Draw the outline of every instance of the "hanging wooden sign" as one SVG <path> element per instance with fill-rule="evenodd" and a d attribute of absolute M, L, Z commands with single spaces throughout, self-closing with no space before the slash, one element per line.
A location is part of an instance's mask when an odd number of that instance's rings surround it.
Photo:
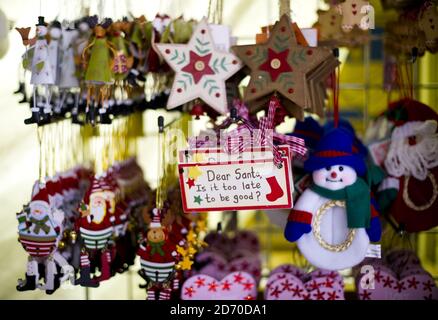
<path fill-rule="evenodd" d="M 182 196 L 183 208 L 185 212 L 240 210 L 262 209 L 267 210 L 272 209 L 289 208 L 293 207 L 293 184 L 291 168 L 291 158 L 290 153 L 284 153 L 280 167 L 274 164 L 272 154 L 266 153 L 265 157 L 253 160 L 247 160 L 215 162 L 192 162 L 179 164 L 179 177 Z"/>

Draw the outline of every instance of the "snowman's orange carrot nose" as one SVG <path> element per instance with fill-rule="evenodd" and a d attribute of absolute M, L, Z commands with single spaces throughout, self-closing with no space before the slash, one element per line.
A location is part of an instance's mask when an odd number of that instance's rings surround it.
<path fill-rule="evenodd" d="M 331 172 L 331 178 L 335 179 L 337 176 L 336 172 L 332 171 L 334 172 Z"/>

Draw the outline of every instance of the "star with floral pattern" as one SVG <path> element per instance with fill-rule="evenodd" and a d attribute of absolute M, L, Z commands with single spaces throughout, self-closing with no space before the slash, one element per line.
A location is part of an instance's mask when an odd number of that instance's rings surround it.
<path fill-rule="evenodd" d="M 214 43 L 210 28 L 206 19 L 202 19 L 198 24 L 195 29 L 190 40 L 187 44 L 155 44 L 159 52 L 175 73 L 175 77 L 167 105 L 168 109 L 173 109 L 183 104 L 199 98 L 217 112 L 221 114 L 226 114 L 228 110 L 225 81 L 237 72 L 242 66 L 241 61 L 234 54 L 217 49 Z"/>
<path fill-rule="evenodd" d="M 204 56 L 199 56 L 195 51 L 190 51 L 190 62 L 181 70 L 185 72 L 190 73 L 193 77 L 195 84 L 199 83 L 203 76 L 214 75 L 214 71 L 212 69 L 209 65 L 211 58 L 212 54 L 211 53 Z"/>
<path fill-rule="evenodd" d="M 294 116 L 299 119 L 303 119 L 304 113 L 304 109 L 312 106 L 306 105 L 306 90 L 309 84 L 305 76 L 312 71 L 317 70 L 329 57 L 333 56 L 330 49 L 321 47 L 307 47 L 299 45 L 292 27 L 291 21 L 289 15 L 283 15 L 280 20 L 274 26 L 271 31 L 267 42 L 258 44 L 250 45 L 234 46 L 233 49 L 239 58 L 251 69 L 250 82 L 245 90 L 244 99 L 249 105 L 251 113 L 255 113 L 263 108 L 267 97 L 273 93 L 278 93 L 282 105 Z M 333 70 L 326 69 L 324 75 L 328 77 Z"/>

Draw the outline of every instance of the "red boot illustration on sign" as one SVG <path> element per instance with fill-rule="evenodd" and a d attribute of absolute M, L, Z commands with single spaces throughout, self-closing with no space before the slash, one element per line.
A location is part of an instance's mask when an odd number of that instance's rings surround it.
<path fill-rule="evenodd" d="M 271 191 L 270 193 L 266 195 L 266 199 L 271 202 L 275 202 L 277 199 L 281 198 L 284 194 L 284 192 L 278 182 L 275 176 L 271 176 L 266 179 L 271 189 Z"/>

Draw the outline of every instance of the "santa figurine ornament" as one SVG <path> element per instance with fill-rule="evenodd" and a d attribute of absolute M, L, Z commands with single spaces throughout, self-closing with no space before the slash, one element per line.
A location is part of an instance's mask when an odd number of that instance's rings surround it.
<path fill-rule="evenodd" d="M 52 294 L 60 285 L 57 269 L 53 256 L 57 249 L 57 239 L 62 230 L 62 225 L 64 217 L 62 213 L 53 215 L 49 202 L 48 190 L 44 187 L 38 186 L 34 190 L 34 194 L 28 207 L 17 215 L 19 236 L 19 240 L 29 255 L 25 280 L 19 280 L 16 289 L 19 291 L 25 291 L 39 289 L 46 290 L 46 294 Z M 40 285 L 40 266 L 44 266 L 45 274 L 43 277 L 45 281 L 44 285 Z"/>
<path fill-rule="evenodd" d="M 168 237 L 168 231 L 166 227 L 162 226 L 161 219 L 160 210 L 154 207 L 152 221 L 149 225 L 146 237 L 140 246 L 137 253 L 140 258 L 141 266 L 139 273 L 146 282 L 146 286 L 140 286 L 147 289 L 147 300 L 169 300 L 171 295 L 172 291 L 177 290 L 179 286 L 179 281 L 176 275 L 176 270 L 175 266 L 178 256 L 176 249 L 176 244 L 172 243 Z"/>
<path fill-rule="evenodd" d="M 366 167 L 363 157 L 353 151 L 353 137 L 343 129 L 335 127 L 321 138 L 315 150 L 304 164 L 305 170 L 312 173 L 313 182 L 309 188 L 305 190 L 298 200 L 294 208 L 289 215 L 284 234 L 287 240 L 291 242 L 297 241 L 298 248 L 310 263 L 316 267 L 331 270 L 339 270 L 351 267 L 361 262 L 366 256 L 370 242 L 380 241 L 381 229 L 377 211 L 371 200 L 369 187 L 362 177 L 366 174 Z"/>
<path fill-rule="evenodd" d="M 98 287 L 100 282 L 111 278 L 111 260 L 112 260 L 110 247 L 114 231 L 113 222 L 114 224 L 114 215 L 110 214 L 111 203 L 101 185 L 99 179 L 94 178 L 91 186 L 85 196 L 84 202 L 80 206 L 81 218 L 78 219 L 75 226 L 79 234 L 82 241 L 82 247 L 80 259 L 80 278 L 76 280 L 76 285 L 80 285 L 86 287 Z M 92 267 L 99 266 L 101 276 L 91 279 Z M 100 264 L 97 262 L 100 256 Z"/>
<path fill-rule="evenodd" d="M 437 132 L 438 114 L 428 106 L 413 100 L 405 100 L 403 109 L 406 116 L 405 121 L 398 121 L 392 133 L 391 142 L 384 164 L 388 177 L 379 185 L 378 194 L 379 202 L 383 210 L 388 211 L 398 224 L 399 231 L 416 232 L 428 230 L 438 225 L 438 136 Z"/>

